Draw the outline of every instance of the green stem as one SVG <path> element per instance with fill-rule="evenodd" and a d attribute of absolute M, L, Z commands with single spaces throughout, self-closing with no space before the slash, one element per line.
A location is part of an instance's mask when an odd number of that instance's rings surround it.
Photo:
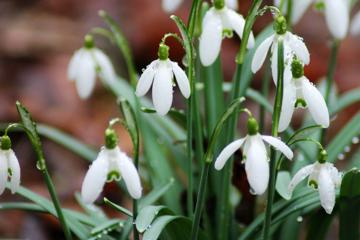
<path fill-rule="evenodd" d="M 292 0 L 287 0 L 287 12 L 286 17 L 287 23 L 289 28 L 291 28 L 292 22 L 291 23 L 293 7 Z"/>
<path fill-rule="evenodd" d="M 284 52 L 283 39 L 279 37 L 278 44 L 278 73 L 277 86 L 273 113 L 272 128 L 272 136 L 277 137 L 278 135 L 278 128 L 279 122 L 282 103 L 283 93 L 283 81 L 284 75 L 283 77 L 284 69 Z M 271 222 L 271 216 L 273 201 L 275 193 L 276 171 L 277 173 L 276 164 L 276 150 L 271 146 L 270 157 L 270 176 L 268 188 L 267 201 L 267 205 L 265 214 L 265 218 L 263 232 L 263 240 L 269 239 L 269 235 Z"/>
<path fill-rule="evenodd" d="M 138 143 L 137 145 L 136 148 L 134 152 L 134 164 L 136 169 L 138 170 L 139 166 L 139 144 Z M 133 199 L 133 219 L 135 222 L 138 214 L 138 203 L 137 199 Z M 133 226 L 133 234 L 134 240 L 139 240 L 139 234 L 134 224 Z M 139 134 L 138 136 L 138 142 L 139 143 Z M 139 109 L 138 107 L 137 109 Z"/>
<path fill-rule="evenodd" d="M 271 77 L 271 71 L 269 62 L 266 62 L 265 68 L 265 72 L 264 76 L 262 80 L 262 85 L 261 92 L 263 97 L 267 99 L 269 94 L 269 88 Z M 262 105 L 260 105 L 260 110 L 259 119 L 260 117 L 259 126 L 259 130 L 260 132 L 264 132 L 265 128 L 266 108 Z"/>

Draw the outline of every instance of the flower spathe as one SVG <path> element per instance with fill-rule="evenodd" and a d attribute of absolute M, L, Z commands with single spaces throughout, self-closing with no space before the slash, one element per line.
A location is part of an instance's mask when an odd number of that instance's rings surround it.
<path fill-rule="evenodd" d="M 75 82 L 77 91 L 81 99 L 87 99 L 91 94 L 95 86 L 97 74 L 104 82 L 109 84 L 116 81 L 116 75 L 112 64 L 110 59 L 104 52 L 97 48 L 93 46 L 92 38 L 84 40 L 91 43 L 85 43 L 86 46 L 76 51 L 72 57 L 69 64 L 68 69 L 68 79 Z"/>
<path fill-rule="evenodd" d="M 186 98 L 190 98 L 190 86 L 189 81 L 184 71 L 180 68 L 178 64 L 168 59 L 163 60 L 157 59 L 150 63 L 142 74 L 138 82 L 136 89 L 136 95 L 140 97 L 145 95 L 149 90 L 152 84 L 152 97 L 154 106 L 158 114 L 162 115 L 166 115 L 169 111 L 172 105 L 173 97 L 173 78 L 175 74 L 176 82 L 182 94 Z"/>
<path fill-rule="evenodd" d="M 293 159 L 293 152 L 287 145 L 277 138 L 271 136 L 261 135 L 258 133 L 252 135 L 250 134 L 243 138 L 237 140 L 231 143 L 223 149 L 217 158 L 215 162 L 215 169 L 220 170 L 222 169 L 229 158 L 239 149 L 243 146 L 243 152 L 245 164 L 245 169 L 247 176 L 248 181 L 252 190 L 251 192 L 254 194 L 259 195 L 263 194 L 266 190 L 268 185 L 269 177 L 269 170 L 268 155 L 264 141 L 271 145 L 276 149 L 280 151 L 289 159 Z"/>
<path fill-rule="evenodd" d="M 162 8 L 165 12 L 170 13 L 171 13 L 177 10 L 183 1 L 184 0 L 162 0 Z M 234 10 L 237 10 L 238 8 L 238 0 L 225 0 L 225 4 L 230 8 Z"/>
<path fill-rule="evenodd" d="M 142 193 L 142 189 L 139 175 L 131 159 L 116 146 L 115 148 L 111 149 L 104 147 L 101 150 L 96 159 L 92 164 L 87 172 L 82 185 L 81 194 L 82 198 L 84 202 L 89 204 L 94 202 L 99 196 L 106 182 L 108 181 L 124 179 L 125 184 L 129 193 L 132 198 L 137 199 L 141 197 Z"/>
<path fill-rule="evenodd" d="M 0 149 L 0 193 L 1 195 L 4 191 L 6 187 L 6 184 L 9 180 L 10 184 L 10 189 L 13 194 L 16 193 L 16 192 L 20 185 L 20 168 L 18 160 L 15 154 L 12 149 L 6 149 L 8 150 Z"/>
<path fill-rule="evenodd" d="M 340 186 L 341 182 L 342 174 L 330 163 L 325 162 L 325 163 L 316 162 L 316 163 L 306 166 L 302 168 L 295 174 L 293 178 L 290 182 L 288 188 L 289 192 L 292 193 L 296 186 L 307 177 L 309 176 L 308 184 L 316 189 L 318 189 L 321 203 L 321 205 L 328 214 L 331 214 L 334 207 L 335 203 L 336 196 L 335 189 Z"/>
<path fill-rule="evenodd" d="M 218 9 L 215 7 L 211 7 L 206 13 L 203 20 L 202 25 L 202 32 L 200 38 L 199 50 L 201 63 L 205 66 L 209 66 L 214 63 L 219 55 L 222 41 L 224 33 L 226 35 L 235 31 L 238 36 L 242 38 L 245 22 L 244 17 L 226 6 L 222 7 L 224 8 Z M 253 34 L 251 32 L 248 42 L 247 47 L 250 48 L 254 47 L 255 42 Z"/>

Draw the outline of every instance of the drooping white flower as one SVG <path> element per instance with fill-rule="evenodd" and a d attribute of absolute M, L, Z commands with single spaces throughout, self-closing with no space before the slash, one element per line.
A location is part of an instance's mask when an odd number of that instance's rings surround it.
<path fill-rule="evenodd" d="M 75 81 L 76 87 L 80 98 L 84 99 L 88 98 L 91 94 L 95 86 L 97 74 L 105 83 L 110 83 L 116 81 L 116 75 L 111 61 L 107 55 L 101 50 L 95 47 L 94 46 L 92 37 L 86 35 L 85 40 L 85 46 L 75 52 L 70 61 L 68 68 L 68 77 L 70 81 Z"/>
<path fill-rule="evenodd" d="M 177 10 L 183 1 L 184 0 L 162 0 L 162 8 L 165 12 L 170 13 L 171 13 Z M 238 0 L 225 0 L 225 2 L 226 6 L 234 10 L 238 10 Z"/>
<path fill-rule="evenodd" d="M 351 34 L 356 35 L 360 34 L 360 10 L 354 17 L 351 24 Z"/>
<path fill-rule="evenodd" d="M 292 76 L 290 74 L 290 78 L 284 81 L 284 91 L 283 96 L 282 107 L 280 115 L 279 126 L 279 132 L 284 131 L 289 125 L 294 111 L 296 107 L 307 107 L 312 117 L 316 123 L 321 125 L 326 129 L 329 125 L 329 112 L 325 101 L 322 95 L 319 91 L 303 74 L 303 65 L 299 60 L 295 59 L 291 64 Z"/>
<path fill-rule="evenodd" d="M 294 24 L 298 23 L 301 18 L 312 3 L 318 4 L 320 8 L 323 8 L 326 21 L 328 27 L 331 33 L 335 38 L 340 39 L 345 39 L 348 29 L 349 22 L 350 2 L 349 0 L 325 0 L 321 1 L 311 0 L 298 0 L 292 1 L 293 7 L 292 5 L 291 22 Z M 284 1 L 283 12 L 286 13 L 287 9 L 287 1 Z M 280 3 L 280 0 L 275 0 L 275 5 L 279 7 Z"/>
<path fill-rule="evenodd" d="M 296 186 L 304 179 L 309 176 L 308 181 L 308 185 L 314 188 L 314 189 L 318 189 L 321 203 L 321 205 L 328 214 L 331 214 L 335 204 L 336 196 L 335 189 L 341 185 L 342 174 L 330 163 L 325 162 L 321 163 L 319 161 L 315 163 L 302 168 L 295 174 L 293 178 L 290 182 L 288 188 L 289 192 L 292 193 Z"/>
<path fill-rule="evenodd" d="M 11 142 L 9 137 L 7 136 L 3 136 L 1 140 L 0 159 L 0 195 L 3 193 L 6 187 L 6 184 L 9 180 L 10 184 L 10 187 L 11 193 L 15 194 L 20 185 L 20 168 L 18 160 L 15 154 L 11 148 Z"/>
<path fill-rule="evenodd" d="M 202 25 L 202 32 L 200 38 L 199 50 L 201 63 L 205 66 L 209 66 L 214 63 L 219 55 L 221 47 L 223 36 L 230 36 L 234 30 L 238 36 L 242 38 L 245 22 L 244 17 L 226 6 L 222 6 L 219 8 L 212 6 L 206 13 L 203 20 Z M 248 42 L 247 47 L 250 48 L 254 47 L 255 42 L 253 34 L 251 32 Z"/>
<path fill-rule="evenodd" d="M 109 146 L 102 147 L 96 159 L 92 164 L 87 172 L 82 185 L 81 194 L 82 198 L 84 202 L 89 204 L 94 202 L 99 196 L 102 191 L 104 186 L 107 181 L 110 182 L 114 180 L 118 181 L 123 178 L 128 191 L 131 197 L 135 199 L 139 199 L 142 194 L 142 189 L 139 175 L 136 168 L 133 163 L 131 159 L 123 152 L 120 149 L 116 144 L 118 142 L 114 142 Z"/>
<path fill-rule="evenodd" d="M 154 106 L 158 114 L 162 115 L 166 115 L 170 109 L 172 105 L 173 97 L 173 78 L 175 74 L 176 82 L 182 94 L 185 98 L 189 98 L 191 93 L 189 81 L 185 73 L 179 66 L 176 62 L 169 60 L 168 55 L 168 46 L 160 43 L 159 52 L 159 59 L 155 60 L 149 64 L 145 70 L 142 74 L 138 82 L 135 94 L 140 97 L 145 95 L 149 90 L 152 84 L 152 97 Z"/>
<path fill-rule="evenodd" d="M 269 171 L 268 154 L 265 146 L 264 141 L 271 145 L 276 149 L 280 151 L 289 159 L 293 159 L 293 152 L 287 145 L 277 138 L 271 136 L 261 135 L 258 133 L 258 129 L 256 121 L 254 118 L 249 118 L 248 123 L 248 135 L 231 143 L 224 148 L 217 158 L 215 162 L 215 169 L 220 170 L 222 169 L 229 158 L 233 154 L 243 145 L 243 152 L 245 164 L 245 169 L 247 176 L 248 181 L 252 190 L 251 192 L 254 194 L 261 195 L 266 191 L 268 185 L 269 177 Z"/>

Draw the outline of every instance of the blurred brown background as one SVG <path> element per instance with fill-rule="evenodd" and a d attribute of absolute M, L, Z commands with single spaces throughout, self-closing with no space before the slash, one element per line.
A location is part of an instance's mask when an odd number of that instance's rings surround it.
<path fill-rule="evenodd" d="M 86 101 L 80 100 L 76 93 L 74 85 L 68 81 L 66 74 L 68 62 L 73 52 L 82 46 L 83 37 L 92 27 L 105 26 L 97 14 L 98 10 L 104 9 L 117 19 L 131 45 L 139 71 L 155 58 L 159 41 L 164 33 L 177 30 L 175 25 L 160 8 L 160 0 L 109 0 L 105 1 L 93 0 L 0 0 L 0 122 L 11 122 L 18 121 L 15 105 L 16 100 L 22 101 L 32 113 L 36 120 L 59 128 L 77 137 L 86 143 L 98 147 L 103 143 L 103 132 L 110 118 L 116 116 L 117 112 L 113 97 L 99 85 L 90 99 Z M 62 202 L 65 206 L 77 208 L 74 199 L 73 193 L 80 190 L 82 180 L 88 165 L 86 161 L 77 157 L 50 141 L 44 140 L 44 147 L 50 170 Z M 16 211 L 0 212 L 0 237 L 36 239 L 62 239 L 57 221 L 53 217 Z M 306 74 L 310 79 L 315 81 L 326 74 L 330 38 L 322 15 L 310 10 L 294 30 L 299 35 L 303 37 L 311 53 L 311 65 L 306 68 Z M 360 86 L 359 76 L 360 58 L 360 36 L 354 38 L 349 36 L 341 46 L 335 77 L 340 93 Z M 14 134 L 14 148 L 19 158 L 22 169 L 22 184 L 48 197 L 40 174 L 35 168 L 35 158 L 27 139 L 20 134 Z M 238 48 L 238 39 L 225 41 L 222 54 L 225 78 L 230 80 L 235 68 L 234 57 Z M 126 75 L 121 55 L 117 49 L 102 38 L 96 38 L 96 44 L 107 52 L 113 60 L 119 75 Z M 338 117 L 331 131 L 332 134 L 352 115 L 360 108 L 358 104 Z M 257 21 L 253 32 L 258 33 L 271 19 L 268 14 Z M 191 1 L 187 0 L 176 13 L 185 20 L 190 8 Z M 181 60 L 183 51 L 175 42 L 170 54 L 172 59 Z M 122 194 L 109 185 L 106 191 L 120 202 Z M 240 1 L 240 12 L 245 15 L 251 1 Z M 22 198 L 15 196 L 11 196 L 7 190 L 1 197 L 1 201 Z M 121 141 L 121 146 L 128 152 L 132 151 L 129 141 Z M 261 79 L 259 75 L 253 85 L 259 89 Z M 127 139 L 126 132 L 121 132 L 122 136 Z"/>

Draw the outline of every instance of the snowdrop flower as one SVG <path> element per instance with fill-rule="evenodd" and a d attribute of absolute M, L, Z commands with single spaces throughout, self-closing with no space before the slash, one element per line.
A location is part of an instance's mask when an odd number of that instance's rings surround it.
<path fill-rule="evenodd" d="M 177 10 L 180 5 L 183 1 L 184 0 L 162 0 L 162 7 L 165 12 L 170 13 L 171 13 Z M 234 10 L 238 10 L 238 0 L 225 0 L 225 2 L 226 6 Z"/>
<path fill-rule="evenodd" d="M 321 1 L 313 0 L 297 0 L 292 2 L 293 6 L 292 7 L 291 22 L 294 24 L 298 23 L 301 18 L 312 3 L 315 3 L 316 8 L 324 11 L 324 13 L 327 25 L 332 35 L 337 39 L 345 39 L 348 29 L 349 22 L 350 2 L 349 0 L 325 0 Z M 283 9 L 286 14 L 287 2 L 286 0 Z M 280 0 L 275 0 L 275 5 L 278 6 L 280 5 Z"/>
<path fill-rule="evenodd" d="M 291 65 L 292 76 L 289 80 L 284 80 L 284 91 L 283 96 L 282 107 L 280 115 L 279 126 L 279 131 L 282 132 L 288 127 L 292 117 L 295 107 L 308 107 L 310 113 L 312 117 L 316 123 L 321 125 L 326 129 L 329 125 L 329 114 L 327 106 L 325 101 L 322 95 L 312 83 L 304 76 L 304 72 L 303 65 L 298 59 L 294 59 Z"/>
<path fill-rule="evenodd" d="M 321 205 L 328 214 L 331 214 L 334 207 L 335 203 L 336 196 L 335 189 L 341 185 L 342 174 L 330 163 L 326 163 L 326 152 L 327 151 L 323 150 L 320 155 L 319 159 L 316 163 L 306 166 L 302 168 L 295 174 L 293 178 L 290 182 L 288 188 L 289 192 L 292 193 L 296 186 L 304 179 L 309 176 L 308 185 L 319 191 Z"/>
<path fill-rule="evenodd" d="M 159 53 L 158 51 L 159 58 L 150 63 L 142 74 L 138 82 L 135 94 L 140 97 L 145 95 L 149 90 L 152 84 L 152 97 L 154 106 L 158 114 L 162 115 L 166 115 L 170 109 L 172 104 L 173 98 L 173 75 L 175 75 L 176 82 L 182 94 L 186 98 L 190 98 L 190 86 L 189 81 L 185 73 L 179 66 L 176 62 L 171 61 L 168 57 L 169 53 L 169 48 L 166 44 L 161 43 L 159 47 Z"/>
<path fill-rule="evenodd" d="M 202 25 L 202 32 L 200 38 L 199 50 L 201 63 L 205 66 L 209 66 L 214 63 L 219 55 L 223 36 L 232 36 L 234 30 L 238 36 L 242 38 L 245 22 L 243 16 L 225 6 L 223 2 L 219 1 L 215 1 L 214 6 L 209 9 L 206 13 L 203 20 Z M 252 48 L 255 42 L 253 34 L 251 32 L 249 39 L 247 47 Z"/>
<path fill-rule="evenodd" d="M 82 185 L 81 196 L 85 203 L 91 204 L 98 198 L 106 182 L 118 181 L 123 178 L 128 191 L 132 198 L 139 199 L 142 194 L 142 189 L 139 175 L 131 159 L 123 152 L 120 149 L 117 145 L 117 137 L 113 129 L 107 129 L 105 134 L 106 136 L 106 142 L 105 147 L 102 148 L 96 159 L 92 164 L 87 172 Z"/>
<path fill-rule="evenodd" d="M 271 63 L 272 75 L 275 85 L 277 81 L 277 76 L 278 66 L 277 68 L 278 58 L 278 42 L 281 37 L 283 39 L 285 64 L 287 64 L 288 60 L 292 58 L 293 55 L 297 56 L 303 63 L 308 64 L 310 61 L 310 55 L 308 50 L 302 39 L 296 35 L 292 34 L 291 32 L 287 31 L 287 27 L 286 20 L 283 16 L 279 16 L 275 19 L 274 26 L 275 33 L 269 37 L 264 40 L 258 47 L 255 52 L 252 62 L 251 68 L 253 73 L 255 73 L 260 69 L 264 62 L 270 48 L 272 53 L 271 59 Z"/>
<path fill-rule="evenodd" d="M 250 117 L 248 121 L 248 135 L 231 143 L 223 149 L 217 158 L 215 162 L 215 169 L 220 170 L 223 168 L 226 162 L 230 157 L 233 154 L 243 145 L 243 152 L 245 164 L 245 168 L 247 176 L 251 189 L 251 193 L 259 195 L 263 194 L 267 188 L 269 179 L 269 171 L 268 154 L 265 146 L 264 141 L 271 145 L 275 148 L 280 151 L 289 159 L 293 159 L 293 152 L 287 145 L 277 138 L 271 136 L 261 135 L 258 132 L 258 125 L 256 121 L 253 117 Z"/>
<path fill-rule="evenodd" d="M 352 21 L 351 28 L 351 34 L 355 35 L 360 34 L 360 10 L 354 17 Z"/>
<path fill-rule="evenodd" d="M 20 185 L 20 168 L 18 160 L 15 154 L 11 148 L 11 142 L 10 138 L 6 135 L 5 135 L 1 138 L 0 161 L 0 193 L 1 195 L 4 191 L 6 187 L 6 184 L 9 180 L 10 184 L 10 189 L 13 194 L 16 192 Z"/>
<path fill-rule="evenodd" d="M 68 68 L 68 77 L 71 81 L 75 81 L 76 87 L 80 98 L 85 99 L 89 97 L 93 90 L 95 86 L 96 80 L 96 74 L 106 83 L 110 83 L 116 81 L 116 75 L 112 64 L 108 56 L 104 54 L 101 50 L 95 47 L 94 46 L 93 38 L 89 34 L 85 38 L 85 42 L 84 47 L 76 51 L 70 61 Z"/>

